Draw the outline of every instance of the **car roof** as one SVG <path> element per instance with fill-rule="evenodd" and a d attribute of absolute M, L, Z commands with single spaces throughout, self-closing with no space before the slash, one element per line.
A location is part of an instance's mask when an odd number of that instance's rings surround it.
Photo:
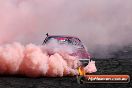
<path fill-rule="evenodd" d="M 64 37 L 75 38 L 79 39 L 79 38 L 75 36 L 63 35 L 49 35 L 46 37 Z"/>
<path fill-rule="evenodd" d="M 60 37 L 71 38 L 75 38 L 81 42 L 81 41 L 78 37 L 66 35 L 47 35 L 47 36 L 43 42 L 42 44 L 44 44 L 44 41 L 45 43 L 48 38 L 53 37 L 53 38 L 56 37 Z"/>

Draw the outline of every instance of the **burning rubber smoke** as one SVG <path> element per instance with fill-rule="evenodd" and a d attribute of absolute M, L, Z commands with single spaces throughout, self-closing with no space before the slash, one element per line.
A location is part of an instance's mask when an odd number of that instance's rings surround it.
<path fill-rule="evenodd" d="M 58 53 L 58 49 L 51 55 L 49 55 L 50 49 L 46 46 L 38 46 L 33 44 L 40 44 L 43 40 L 43 35 L 47 33 L 47 32 L 51 34 L 72 35 L 78 36 L 82 40 L 83 40 L 87 47 L 94 57 L 112 57 L 111 53 L 125 46 L 132 44 L 132 0 L 0 0 L 0 74 L 21 74 L 29 76 L 60 76 L 72 74 L 74 75 L 77 74 L 76 68 L 80 64 L 77 57 L 70 56 L 61 48 Z M 94 67 L 94 62 L 90 62 L 85 71 L 91 72 L 96 70 Z M 6 43 L 21 42 L 19 43 L 8 44 Z M 72 50 L 71 47 L 68 52 Z M 28 43 L 34 43 L 29 45 Z M 92 66 L 95 69 L 91 69 Z"/>
<path fill-rule="evenodd" d="M 47 45 L 42 46 L 38 46 L 33 44 L 29 44 L 25 46 L 24 46 L 19 43 L 15 43 L 11 44 L 7 44 L 2 46 L 0 46 L 0 74 L 8 74 L 13 75 L 18 74 L 25 75 L 31 77 L 47 76 L 54 77 L 59 76 L 59 77 L 71 75 L 76 75 L 78 74 L 77 67 L 80 66 L 80 63 L 77 57 L 75 57 L 68 55 L 67 51 L 69 52 L 70 49 L 71 53 L 73 51 L 70 47 L 66 46 L 64 47 L 68 47 L 67 50 L 63 50 L 65 48 L 58 48 L 51 53 L 51 47 Z M 91 72 L 96 72 L 96 68 L 95 63 L 96 62 L 92 61 L 84 68 L 86 72 L 93 73 Z"/>
<path fill-rule="evenodd" d="M 16 42 L 20 42 L 24 44 L 32 43 L 35 44 L 40 44 L 43 40 L 44 36 L 43 35 L 47 33 L 51 34 L 70 35 L 78 36 L 80 39 L 84 41 L 89 50 L 92 54 L 93 55 L 97 57 L 110 57 L 111 52 L 116 51 L 116 50 L 128 45 L 132 44 L 132 39 L 131 41 L 132 35 L 132 0 L 0 0 L 0 44 L 11 43 L 15 41 Z"/>

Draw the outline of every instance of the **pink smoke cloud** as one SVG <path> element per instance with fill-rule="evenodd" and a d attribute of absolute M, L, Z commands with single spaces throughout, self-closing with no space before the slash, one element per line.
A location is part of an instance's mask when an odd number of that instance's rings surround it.
<path fill-rule="evenodd" d="M 104 48 L 108 47 L 113 46 L 121 47 L 132 43 L 131 39 L 132 29 L 131 23 L 132 17 L 132 1 L 130 0 L 125 1 L 117 0 L 99 0 L 101 1 L 95 0 L 85 0 L 81 1 L 69 0 L 71 1 L 63 0 L 55 0 L 57 1 L 51 0 L 46 1 L 44 0 L 1 0 L 0 3 L 0 44 L 10 43 L 15 41 L 20 42 L 24 44 L 33 43 L 37 44 L 41 44 L 45 36 L 43 35 L 46 33 L 64 35 L 62 34 L 78 36 L 86 44 L 90 52 L 104 53 L 106 51 L 99 51 L 98 47 L 100 47 L 100 46 Z M 110 51 L 109 49 L 106 50 Z"/>
<path fill-rule="evenodd" d="M 50 56 L 46 46 L 37 46 L 33 44 L 31 44 L 24 46 L 18 43 L 12 43 L 14 44 L 9 44 L 1 46 L 0 49 L 0 74 L 9 74 L 13 75 L 18 74 L 25 75 L 31 77 L 47 76 L 54 77 L 59 76 L 59 77 L 71 75 L 76 75 L 78 74 L 77 67 L 81 66 L 80 65 L 79 59 L 76 57 L 71 56 L 66 53 L 62 52 L 55 53 L 51 55 Z M 87 68 L 85 68 L 87 72 L 88 68 L 91 71 L 96 72 L 96 66 L 91 63 L 92 64 L 88 64 L 92 66 L 93 67 Z"/>

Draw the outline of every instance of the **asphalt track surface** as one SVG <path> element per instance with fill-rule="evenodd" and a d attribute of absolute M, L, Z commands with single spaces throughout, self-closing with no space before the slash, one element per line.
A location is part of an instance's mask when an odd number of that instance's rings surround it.
<path fill-rule="evenodd" d="M 129 83 L 121 84 L 109 84 L 111 83 L 103 84 L 78 84 L 77 81 L 76 77 L 62 77 L 60 78 L 56 77 L 52 78 L 44 77 L 35 78 L 31 78 L 20 76 L 0 76 L 0 88 L 132 88 L 132 83 L 131 79 Z M 130 75 L 130 76 L 132 80 L 132 59 L 119 59 L 115 58 L 117 59 L 94 59 L 96 62 L 97 70 L 99 70 L 95 73 L 93 74 L 119 74 Z"/>

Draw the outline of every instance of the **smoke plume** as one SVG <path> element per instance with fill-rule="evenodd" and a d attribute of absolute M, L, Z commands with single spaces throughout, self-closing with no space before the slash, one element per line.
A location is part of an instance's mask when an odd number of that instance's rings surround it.
<path fill-rule="evenodd" d="M 31 77 L 47 76 L 54 77 L 59 76 L 59 77 L 72 75 L 77 75 L 78 73 L 77 68 L 82 64 L 79 62 L 79 58 L 72 56 L 71 57 L 68 53 L 64 52 L 66 50 L 60 51 L 55 51 L 51 56 L 51 51 L 50 53 L 48 49 L 49 49 L 46 45 L 44 46 L 38 46 L 33 44 L 29 44 L 25 46 L 22 45 L 18 43 L 14 43 L 12 44 L 7 44 L 0 47 L 0 74 L 8 74 L 13 75 L 18 74 L 25 75 Z M 86 72 L 93 73 L 91 72 L 96 72 L 96 67 L 94 61 L 91 61 L 86 68 L 85 67 Z"/>
<path fill-rule="evenodd" d="M 66 35 L 71 35 L 78 36 L 86 45 L 91 53 L 95 53 L 95 56 L 104 56 L 109 54 L 113 49 L 117 49 L 129 44 L 131 44 L 132 42 L 131 38 L 132 38 L 132 5 L 132 0 L 46 0 L 0 0 L 0 44 L 10 43 L 15 41 L 20 42 L 24 44 L 33 43 L 37 44 L 41 44 L 45 36 L 43 35 L 47 33 L 51 34 Z"/>

